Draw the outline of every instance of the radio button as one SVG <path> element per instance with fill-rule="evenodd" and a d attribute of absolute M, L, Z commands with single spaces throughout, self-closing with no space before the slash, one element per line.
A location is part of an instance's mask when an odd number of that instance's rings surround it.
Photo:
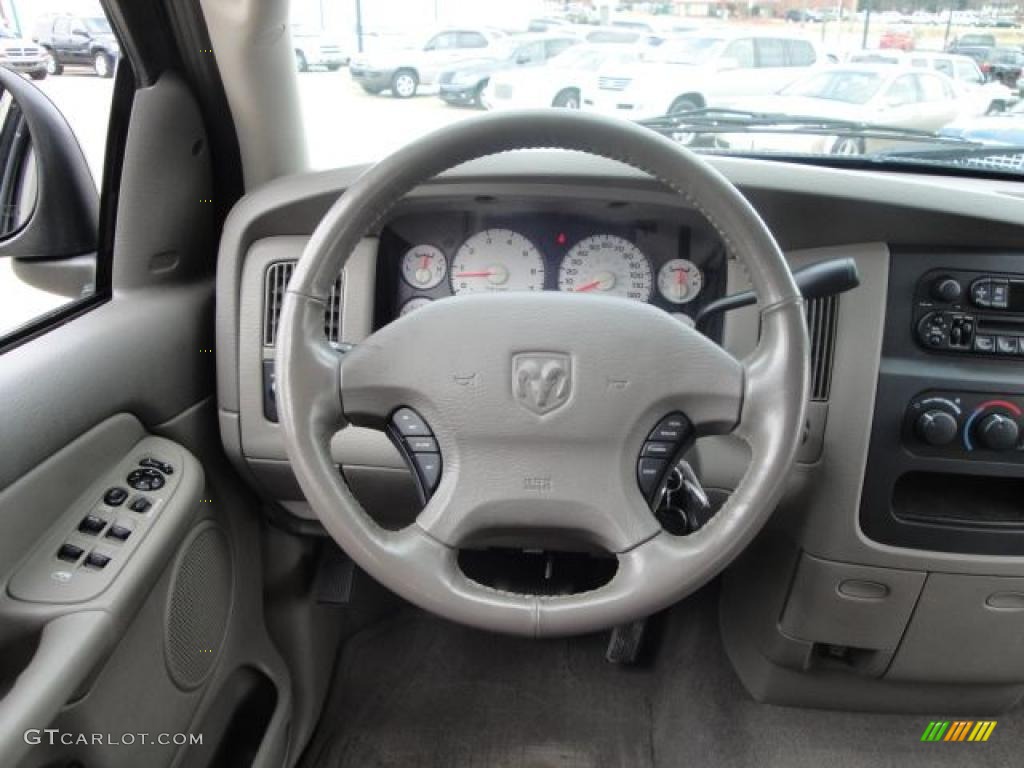
<path fill-rule="evenodd" d="M 1005 280 L 993 280 L 991 291 L 991 307 L 999 309 L 1004 309 L 1008 308 L 1009 302 L 1009 283 Z"/>
<path fill-rule="evenodd" d="M 992 306 L 992 288 L 993 290 L 992 280 L 987 278 L 983 278 L 974 281 L 971 286 L 971 299 L 974 304 L 979 307 L 988 308 Z"/>
<path fill-rule="evenodd" d="M 1013 355 L 1017 354 L 1019 347 L 1018 338 L 1010 336 L 999 336 L 997 339 L 996 348 L 998 353 L 1004 355 Z"/>
<path fill-rule="evenodd" d="M 978 352 L 991 353 L 995 350 L 995 339 L 993 336 L 985 335 L 976 335 L 974 342 L 974 350 Z"/>

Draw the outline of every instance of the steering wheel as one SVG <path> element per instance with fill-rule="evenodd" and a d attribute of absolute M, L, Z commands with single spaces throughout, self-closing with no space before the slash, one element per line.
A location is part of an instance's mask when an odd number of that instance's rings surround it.
<path fill-rule="evenodd" d="M 777 243 L 755 211 L 733 185 L 699 157 L 649 129 L 621 121 L 559 109 L 485 115 L 458 123 L 408 145 L 368 170 L 333 204 L 314 232 L 288 285 L 280 320 L 277 359 L 278 405 L 288 456 L 303 493 L 331 536 L 372 577 L 412 603 L 455 621 L 489 630 L 532 636 L 570 635 L 604 629 L 649 615 L 685 597 L 720 572 L 753 538 L 777 504 L 800 443 L 809 391 L 808 340 L 801 296 Z M 756 350 L 743 362 L 658 308 L 637 301 L 546 292 L 479 294 L 437 301 L 389 324 L 343 355 L 323 335 L 323 319 L 330 288 L 355 247 L 409 191 L 447 169 L 486 155 L 531 148 L 569 149 L 615 160 L 650 174 L 705 216 L 749 274 L 760 305 L 760 338 Z M 436 442 L 443 468 L 436 489 L 414 523 L 397 532 L 381 528 L 364 512 L 329 454 L 330 437 L 349 423 L 381 427 L 398 418 L 419 419 Z M 638 462 L 653 429 L 681 424 L 695 436 L 734 433 L 750 446 L 750 465 L 739 485 L 711 521 L 688 537 L 672 536 L 660 527 L 638 482 Z M 614 554 L 618 567 L 607 584 L 588 592 L 552 597 L 501 591 L 472 580 L 458 567 L 459 548 L 488 531 L 516 534 L 529 530 L 570 535 Z"/>

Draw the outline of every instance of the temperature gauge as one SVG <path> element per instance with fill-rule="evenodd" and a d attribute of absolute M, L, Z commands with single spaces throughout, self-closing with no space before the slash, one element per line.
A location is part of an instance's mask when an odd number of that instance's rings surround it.
<path fill-rule="evenodd" d="M 699 268 L 693 263 L 686 259 L 673 259 L 663 265 L 658 274 L 658 289 L 662 296 L 668 301 L 675 304 L 685 304 L 695 299 L 699 294 L 703 286 L 703 275 Z"/>
<path fill-rule="evenodd" d="M 402 275 L 407 283 L 417 289 L 424 290 L 430 289 L 440 284 L 445 278 L 447 274 L 447 259 L 443 251 L 434 246 L 425 244 L 412 247 L 402 258 L 401 269 Z"/>

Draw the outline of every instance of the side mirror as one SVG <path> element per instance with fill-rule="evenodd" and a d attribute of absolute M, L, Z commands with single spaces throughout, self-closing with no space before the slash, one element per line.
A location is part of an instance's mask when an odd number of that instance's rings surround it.
<path fill-rule="evenodd" d="M 518 54 L 515 59 L 515 63 L 518 65 L 524 65 L 530 63 L 531 59 L 529 54 Z"/>
<path fill-rule="evenodd" d="M 99 197 L 85 158 L 71 129 L 61 113 L 47 97 L 26 79 L 6 68 L 0 68 L 0 207 L 0 257 L 15 258 L 15 270 L 23 280 L 40 288 L 65 295 L 78 295 L 93 283 L 93 275 L 83 273 L 82 262 L 94 265 L 98 241 Z M 67 269 L 59 268 L 66 259 Z"/>
<path fill-rule="evenodd" d="M 730 57 L 723 57 L 716 62 L 715 69 L 720 72 L 740 69 L 740 64 L 737 59 Z"/>

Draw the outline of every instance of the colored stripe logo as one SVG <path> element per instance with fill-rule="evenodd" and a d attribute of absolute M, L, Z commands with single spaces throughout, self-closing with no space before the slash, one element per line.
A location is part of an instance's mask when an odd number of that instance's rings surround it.
<path fill-rule="evenodd" d="M 921 737 L 920 741 L 925 742 L 984 742 L 988 741 L 998 721 L 933 721 L 928 724 Z"/>

